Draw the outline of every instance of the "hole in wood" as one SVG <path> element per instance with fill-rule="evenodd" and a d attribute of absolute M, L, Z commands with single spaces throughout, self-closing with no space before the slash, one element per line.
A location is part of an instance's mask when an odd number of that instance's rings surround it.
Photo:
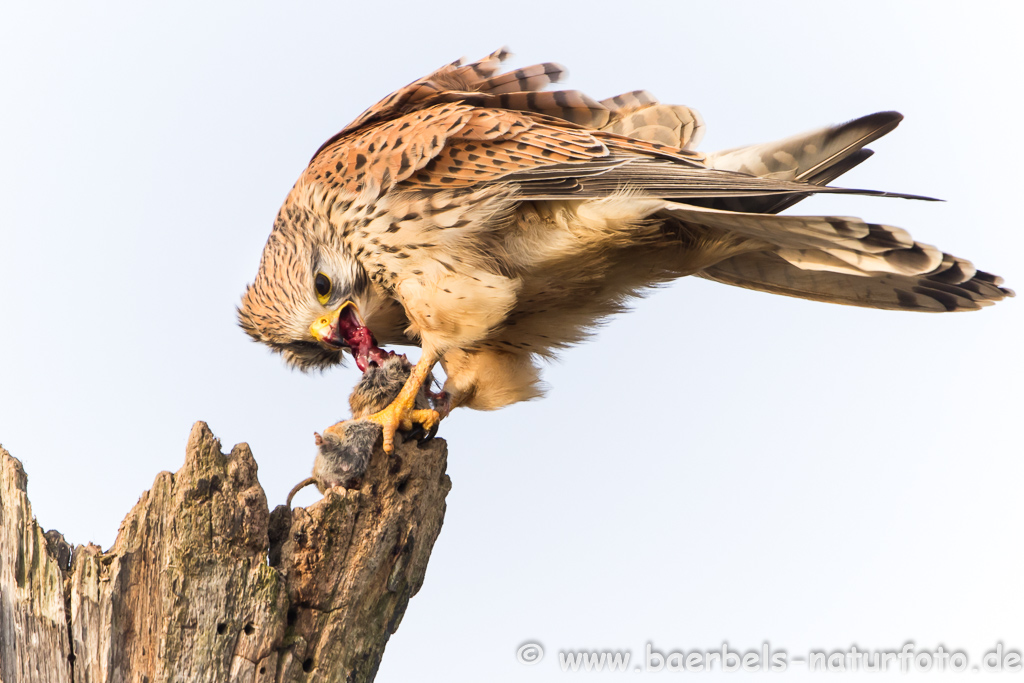
<path fill-rule="evenodd" d="M 254 632 L 254 626 L 251 621 L 245 625 L 243 630 L 246 636 L 247 635 L 252 635 Z"/>
<path fill-rule="evenodd" d="M 311 672 L 313 669 L 313 658 L 309 656 L 303 663 L 303 671 L 307 673 Z"/>
<path fill-rule="evenodd" d="M 226 630 L 226 623 L 222 622 L 217 625 L 217 635 L 221 635 L 225 634 Z"/>
<path fill-rule="evenodd" d="M 297 606 L 292 606 L 288 608 L 287 617 L 287 625 L 293 625 L 297 618 Z"/>

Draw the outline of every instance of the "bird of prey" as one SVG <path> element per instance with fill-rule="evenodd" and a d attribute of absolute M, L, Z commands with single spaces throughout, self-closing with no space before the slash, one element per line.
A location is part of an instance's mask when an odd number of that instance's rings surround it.
<path fill-rule="evenodd" d="M 306 370 L 339 364 L 347 350 L 362 370 L 389 357 L 377 344 L 420 345 L 423 354 L 394 403 L 370 417 L 383 426 L 385 449 L 391 451 L 394 432 L 418 423 L 430 430 L 442 416 L 413 402 L 434 365 L 440 362 L 447 377 L 439 413 L 461 406 L 491 410 L 540 395 L 537 360 L 580 340 L 599 322 L 651 287 L 689 274 L 750 289 L 832 303 L 910 311 L 972 311 L 1014 294 L 998 278 L 927 244 L 916 242 L 903 229 L 847 217 L 780 215 L 782 211 L 813 193 L 887 194 L 825 185 L 872 155 L 864 146 L 894 129 L 903 117 L 895 112 L 880 113 L 779 141 L 713 153 L 696 151 L 705 126 L 695 109 L 661 104 L 644 90 L 597 101 L 578 91 L 541 92 L 566 73 L 560 65 L 547 63 L 498 74 L 508 52 L 503 49 L 473 63 L 451 63 L 384 98 L 318 149 L 280 209 L 254 279 L 238 308 L 240 324 L 250 336 L 281 353 L 290 365 Z"/>

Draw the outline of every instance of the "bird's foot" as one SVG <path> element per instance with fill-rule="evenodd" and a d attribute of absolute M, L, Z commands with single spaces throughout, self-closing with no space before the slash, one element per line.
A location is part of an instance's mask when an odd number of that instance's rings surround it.
<path fill-rule="evenodd" d="M 383 447 L 386 453 L 391 453 L 394 449 L 394 436 L 397 430 L 411 430 L 414 424 L 422 425 L 425 432 L 430 433 L 441 418 L 437 411 L 430 409 L 415 409 L 400 400 L 396 400 L 384 409 L 365 418 L 381 425 L 383 429 Z"/>

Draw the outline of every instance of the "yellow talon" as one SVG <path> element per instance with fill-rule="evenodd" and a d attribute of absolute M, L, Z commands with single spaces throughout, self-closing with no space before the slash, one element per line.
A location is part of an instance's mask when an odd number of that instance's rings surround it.
<path fill-rule="evenodd" d="M 366 418 L 381 425 L 383 429 L 383 448 L 386 453 L 391 453 L 394 449 L 394 434 L 399 430 L 411 430 L 415 423 L 420 423 L 427 432 L 439 421 L 440 417 L 436 411 L 429 409 L 413 409 L 408 405 L 404 405 L 400 397 L 384 409 Z"/>
<path fill-rule="evenodd" d="M 430 432 L 440 420 L 440 415 L 436 410 L 428 409 L 411 410 L 410 415 L 412 422 L 420 424 L 426 432 Z"/>
<path fill-rule="evenodd" d="M 414 409 L 416 397 L 437 358 L 434 354 L 425 352 L 410 374 L 399 394 L 392 403 L 382 410 L 365 418 L 381 424 L 383 431 L 383 448 L 387 454 L 394 451 L 394 433 L 400 429 L 409 430 L 418 422 L 428 432 L 440 421 L 439 412 L 429 409 Z"/>
<path fill-rule="evenodd" d="M 419 361 L 412 369 L 397 397 L 384 409 L 363 418 L 380 424 L 383 432 L 383 447 L 386 453 L 392 453 L 394 449 L 394 436 L 397 430 L 411 430 L 416 423 L 422 425 L 427 434 L 440 422 L 441 416 L 437 411 L 430 409 L 416 409 L 415 405 L 424 383 L 438 357 L 436 353 L 425 352 Z M 325 433 L 330 432 L 343 437 L 345 420 L 325 429 Z"/>

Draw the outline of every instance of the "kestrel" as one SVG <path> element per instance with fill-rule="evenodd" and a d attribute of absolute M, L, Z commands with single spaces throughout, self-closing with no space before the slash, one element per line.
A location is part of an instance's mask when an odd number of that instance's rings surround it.
<path fill-rule="evenodd" d="M 778 215 L 811 193 L 886 194 L 825 186 L 872 155 L 864 146 L 894 129 L 903 117 L 895 112 L 880 113 L 780 141 L 714 153 L 695 151 L 705 125 L 695 109 L 661 104 L 647 92 L 637 91 L 598 101 L 576 91 L 539 92 L 566 72 L 553 62 L 497 74 L 508 52 L 501 49 L 478 62 L 449 64 L 401 89 L 367 110 L 319 149 L 283 204 L 264 250 L 257 277 L 244 294 L 238 318 L 248 334 L 281 353 L 290 365 L 306 370 L 339 364 L 346 349 L 362 369 L 382 363 L 387 355 L 376 343 L 420 346 L 423 354 L 394 403 L 370 417 L 384 427 L 385 450 L 391 450 L 394 431 L 419 423 L 429 430 L 441 415 L 412 405 L 425 379 L 438 361 L 446 373 L 444 408 L 495 409 L 540 395 L 537 360 L 581 340 L 599 322 L 651 287 L 689 274 L 755 290 L 828 302 L 886 309 L 941 312 L 979 309 L 1012 294 L 996 276 L 976 270 L 971 263 L 914 240 L 902 229 L 846 217 Z"/>

